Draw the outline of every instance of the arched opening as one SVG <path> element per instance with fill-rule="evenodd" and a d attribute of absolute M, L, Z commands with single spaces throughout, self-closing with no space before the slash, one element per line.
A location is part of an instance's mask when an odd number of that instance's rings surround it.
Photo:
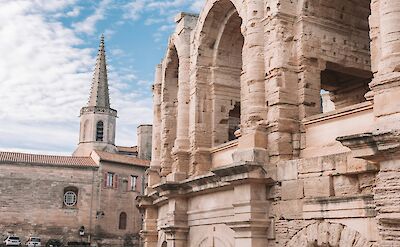
<path fill-rule="evenodd" d="M 164 67 L 164 71 L 161 92 L 162 103 L 161 128 L 161 150 L 162 154 L 161 155 L 162 159 L 161 161 L 162 175 L 164 176 L 171 172 L 173 162 L 171 153 L 176 138 L 177 116 L 178 94 L 178 87 L 179 63 L 178 54 L 175 46 L 171 45 L 167 52 L 166 58 L 163 65 Z"/>
<path fill-rule="evenodd" d="M 102 142 L 104 137 L 104 125 L 103 121 L 99 121 L 98 123 L 97 121 L 96 128 L 96 141 L 98 141 Z"/>
<path fill-rule="evenodd" d="M 315 42 L 307 42 L 305 48 L 319 52 L 318 56 L 319 61 L 314 65 L 319 73 L 314 75 L 307 79 L 308 90 L 314 89 L 309 82 L 315 78 L 320 77 L 319 82 L 320 87 L 315 89 L 315 94 L 320 93 L 320 97 L 314 97 L 318 102 L 308 102 L 308 106 L 315 107 L 315 113 L 324 113 L 350 106 L 366 101 L 364 96 L 369 90 L 369 84 L 373 77 L 373 70 L 371 63 L 370 35 L 369 18 L 371 11 L 370 7 L 371 1 L 367 0 L 354 1 L 346 0 L 333 1 L 327 0 L 319 1 L 304 1 L 303 6 L 303 14 L 315 18 L 315 24 L 308 23 L 307 25 L 309 30 L 314 30 L 310 34 L 314 36 Z M 331 23 L 324 27 L 317 23 Z M 318 45 L 318 47 L 312 47 L 313 43 Z"/>
<path fill-rule="evenodd" d="M 127 226 L 127 214 L 125 212 L 121 212 L 119 216 L 119 229 L 121 230 L 125 230 Z"/>
<path fill-rule="evenodd" d="M 161 246 L 162 247 L 167 247 L 167 243 L 168 242 L 164 241 Z"/>
<path fill-rule="evenodd" d="M 242 59 L 242 54 L 244 42 L 244 38 L 241 32 L 242 19 L 232 2 L 227 0 L 220 0 L 214 4 L 205 21 L 201 35 L 201 43 L 198 49 L 197 66 L 197 75 L 198 81 L 199 95 L 197 118 L 200 127 L 210 140 L 206 141 L 202 137 L 205 147 L 214 147 L 232 140 L 236 139 L 234 132 L 240 128 L 241 93 Z"/>

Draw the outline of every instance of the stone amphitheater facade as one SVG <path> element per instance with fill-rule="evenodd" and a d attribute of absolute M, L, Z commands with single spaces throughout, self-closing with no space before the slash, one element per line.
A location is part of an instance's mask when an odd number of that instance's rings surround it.
<path fill-rule="evenodd" d="M 199 16 L 181 12 L 176 18 L 176 29 L 169 41 L 165 57 L 156 70 L 153 89 L 154 99 L 153 151 L 146 195 L 138 199 L 144 214 L 144 225 L 141 234 L 145 247 L 187 247 L 210 246 L 224 247 L 309 246 L 400 246 L 400 1 L 389 0 L 207 0 Z"/>

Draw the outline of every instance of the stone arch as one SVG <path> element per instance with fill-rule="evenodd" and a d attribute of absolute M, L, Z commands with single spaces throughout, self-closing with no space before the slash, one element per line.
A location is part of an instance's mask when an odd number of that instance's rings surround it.
<path fill-rule="evenodd" d="M 166 235 L 164 231 L 159 231 L 158 240 L 158 242 L 157 247 L 163 247 L 167 245 Z"/>
<path fill-rule="evenodd" d="M 197 236 L 193 239 L 191 239 L 191 247 L 206 247 L 210 246 L 219 247 L 233 247 L 234 245 L 234 234 L 233 230 L 225 225 L 215 225 L 217 226 L 206 227 L 201 230 L 202 234 L 199 236 Z"/>
<path fill-rule="evenodd" d="M 303 0 L 299 2 L 300 10 L 299 16 L 312 16 L 319 21 L 328 21 L 341 26 L 342 31 L 329 31 L 322 29 L 313 29 L 312 36 L 313 41 L 307 40 L 309 44 L 314 42 L 318 45 L 312 48 L 318 52 L 312 55 L 312 59 L 318 58 L 318 62 L 311 66 L 315 71 L 315 75 L 309 75 L 317 83 L 315 92 L 311 94 L 316 101 L 310 109 L 314 109 L 307 116 L 317 113 L 327 112 L 340 109 L 366 101 L 365 94 L 370 91 L 369 84 L 373 77 L 374 68 L 371 68 L 371 55 L 374 56 L 374 52 L 371 53 L 370 44 L 373 39 L 369 36 L 376 34 L 370 32 L 369 21 L 369 17 L 371 13 L 371 0 L 365 0 L 356 1 L 340 0 L 334 2 L 329 0 Z M 310 32 L 306 31 L 305 36 L 310 35 Z M 314 86 L 307 85 L 310 89 Z M 321 93 L 321 97 L 316 96 Z M 306 53 L 305 57 L 310 56 Z"/>
<path fill-rule="evenodd" d="M 191 166 L 191 173 L 197 174 L 202 172 L 195 170 L 207 170 L 210 165 L 210 154 L 204 151 L 204 150 L 229 141 L 229 114 L 236 104 L 241 102 L 241 95 L 242 55 L 244 43 L 244 38 L 242 30 L 244 4 L 238 1 L 224 0 L 215 0 L 207 2 L 205 7 L 200 15 L 193 37 L 197 41 L 193 43 L 191 70 L 191 99 L 190 97 L 191 108 L 194 113 L 191 117 L 190 132 L 195 134 L 191 136 L 191 146 L 197 149 L 192 151 L 192 163 L 200 163 L 195 160 L 202 160 L 198 167 Z"/>
<path fill-rule="evenodd" d="M 198 247 L 206 247 L 210 246 L 217 247 L 232 247 L 234 246 L 232 242 L 231 242 L 227 239 L 221 236 L 217 236 L 213 235 L 211 236 L 207 236 L 201 239 L 198 243 L 193 246 Z"/>
<path fill-rule="evenodd" d="M 161 175 L 165 176 L 171 172 L 173 159 L 171 154 L 176 136 L 177 116 L 178 94 L 179 86 L 178 82 L 179 72 L 179 61 L 178 52 L 175 45 L 170 40 L 166 56 L 163 62 L 162 80 L 161 91 L 161 97 L 162 101 L 161 108 L 161 152 L 162 156 L 161 165 Z"/>
<path fill-rule="evenodd" d="M 294 235 L 291 240 L 287 243 L 286 247 L 328 247 L 332 246 L 345 247 L 370 247 L 374 244 L 370 242 L 363 236 L 357 231 L 347 226 L 337 223 L 322 221 L 307 226 Z"/>

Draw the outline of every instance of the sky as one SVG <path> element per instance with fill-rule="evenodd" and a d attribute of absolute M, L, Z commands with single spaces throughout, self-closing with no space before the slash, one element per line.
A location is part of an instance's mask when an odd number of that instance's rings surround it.
<path fill-rule="evenodd" d="M 8 151 L 47 154 L 69 155 L 77 148 L 79 132 L 79 110 L 87 103 L 100 37 L 104 33 L 107 58 L 111 107 L 118 111 L 116 145 L 131 146 L 136 145 L 136 129 L 138 124 L 152 124 L 152 96 L 151 87 L 154 76 L 154 69 L 164 56 L 168 38 L 174 29 L 174 16 L 182 11 L 194 13 L 198 13 L 206 0 L 0 0 L 0 151 Z"/>

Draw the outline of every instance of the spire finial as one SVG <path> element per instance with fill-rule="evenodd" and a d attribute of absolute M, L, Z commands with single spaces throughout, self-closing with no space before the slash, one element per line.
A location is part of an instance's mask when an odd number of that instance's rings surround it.
<path fill-rule="evenodd" d="M 102 34 L 100 40 L 99 48 L 98 52 L 97 57 L 92 84 L 88 106 L 93 106 L 106 108 L 110 108 L 109 97 L 108 81 L 107 76 L 106 57 L 105 53 L 104 34 Z"/>

